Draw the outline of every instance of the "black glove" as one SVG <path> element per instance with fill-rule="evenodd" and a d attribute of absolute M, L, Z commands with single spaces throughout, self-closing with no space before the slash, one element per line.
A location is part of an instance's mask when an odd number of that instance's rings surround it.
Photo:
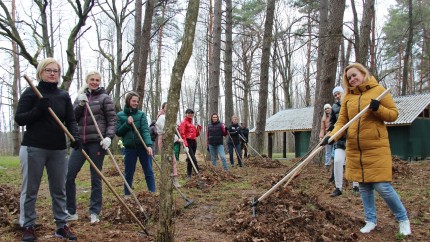
<path fill-rule="evenodd" d="M 329 144 L 329 140 L 331 137 L 330 136 L 326 136 L 323 140 L 321 144 L 320 145 L 320 146 L 324 146 L 328 144 L 331 145 L 335 142 L 334 141 L 333 139 Z"/>
<path fill-rule="evenodd" d="M 330 132 L 334 129 L 334 125 L 332 125 L 334 124 L 330 125 L 327 131 L 331 131 Z"/>
<path fill-rule="evenodd" d="M 36 107 L 39 111 L 44 112 L 48 112 L 48 108 L 52 106 L 51 105 L 49 98 L 41 98 L 36 105 Z"/>
<path fill-rule="evenodd" d="M 371 101 L 369 105 L 369 109 L 373 109 L 371 110 L 376 111 L 379 109 L 380 103 L 378 100 L 371 99 Z"/>
<path fill-rule="evenodd" d="M 74 137 L 75 141 L 71 141 L 71 142 L 70 146 L 76 150 L 80 150 L 84 147 L 83 146 L 81 139 L 78 137 Z"/>

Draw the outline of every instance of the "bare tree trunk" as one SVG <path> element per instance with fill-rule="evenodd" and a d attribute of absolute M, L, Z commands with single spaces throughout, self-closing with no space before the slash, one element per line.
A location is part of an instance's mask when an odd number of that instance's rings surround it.
<path fill-rule="evenodd" d="M 142 40 L 141 52 L 139 54 L 139 66 L 137 74 L 137 83 L 135 87 L 136 92 L 143 97 L 144 95 L 144 91 L 146 79 L 147 72 L 148 54 L 149 56 L 150 43 L 151 29 L 153 17 L 154 7 L 154 0 L 147 0 L 147 3 L 145 11 L 145 15 L 142 33 L 140 37 Z M 142 103 L 144 99 L 140 98 L 141 102 L 138 109 L 142 109 Z"/>
<path fill-rule="evenodd" d="M 12 91 L 12 109 L 13 113 L 15 113 L 18 105 L 18 95 L 19 97 L 18 89 L 18 85 L 20 78 L 20 68 L 18 51 L 18 47 L 16 43 L 17 42 L 12 41 L 13 58 L 14 68 Z M 13 155 L 16 156 L 19 154 L 20 144 L 20 134 L 19 125 L 15 122 L 13 122 Z M 12 13 L 11 13 L 13 21 L 16 21 L 16 7 L 15 0 L 12 0 Z"/>
<path fill-rule="evenodd" d="M 406 91 L 407 91 L 408 81 L 409 61 L 411 54 L 412 49 L 413 33 L 413 7 L 412 0 L 408 0 L 408 37 L 407 42 L 404 59 L 403 69 L 402 84 L 401 95 L 403 96 L 407 94 Z"/>
<path fill-rule="evenodd" d="M 161 24 L 160 26 L 158 38 L 157 58 L 156 71 L 155 93 L 155 97 L 153 111 L 153 119 L 155 119 L 157 114 L 157 110 L 162 106 L 160 105 L 161 99 L 161 94 L 160 96 L 161 90 L 161 68 L 162 48 L 163 40 L 164 28 L 164 24 Z M 161 8 L 162 13 L 161 18 L 161 23 L 164 22 L 165 12 L 166 11 L 165 4 L 161 4 Z"/>
<path fill-rule="evenodd" d="M 213 49 L 212 64 L 210 65 L 210 69 L 209 78 L 210 76 L 208 99 L 209 99 L 209 103 L 208 116 L 213 113 L 218 113 L 218 108 L 220 88 L 219 86 L 220 70 L 221 36 L 221 29 L 222 7 L 222 1 L 218 0 L 220 1 L 215 1 L 214 10 L 214 17 L 213 34 L 212 45 Z"/>
<path fill-rule="evenodd" d="M 275 7 L 275 0 L 268 0 L 267 4 L 266 13 L 266 18 L 264 26 L 263 46 L 262 50 L 261 65 L 259 98 L 257 119 L 256 126 L 256 150 L 261 153 L 262 153 L 264 146 L 265 129 L 266 121 L 267 104 L 269 71 L 270 55 L 271 51 L 272 33 L 274 19 Z"/>
<path fill-rule="evenodd" d="M 321 74 L 317 84 L 320 84 L 320 91 L 318 96 L 316 96 L 313 114 L 313 121 L 311 137 L 310 148 L 314 146 L 319 141 L 320 122 L 324 111 L 322 106 L 326 103 L 331 103 L 333 99 L 331 91 L 335 84 L 338 61 L 339 51 L 339 47 L 342 42 L 342 35 L 343 19 L 345 7 L 345 0 L 333 0 L 330 5 L 330 12 L 328 28 L 326 32 L 329 38 L 325 44 L 324 56 L 322 57 L 324 69 L 319 73 Z"/>
<path fill-rule="evenodd" d="M 194 37 L 195 35 L 195 28 L 197 24 L 197 18 L 199 10 L 199 0 L 188 1 L 188 7 L 185 22 L 185 27 L 182 45 L 173 67 L 172 72 L 168 97 L 168 104 L 169 110 L 166 115 L 165 134 L 165 141 L 173 140 L 176 126 L 176 116 L 178 112 L 182 78 L 186 67 L 192 54 Z M 173 205 L 172 190 L 172 183 L 170 175 L 172 169 L 173 145 L 165 145 L 161 153 L 162 157 L 161 168 L 160 201 L 159 218 L 157 234 L 157 241 L 174 241 L 174 230 L 172 218 L 172 209 Z"/>
<path fill-rule="evenodd" d="M 307 107 L 311 106 L 310 87 L 310 66 L 311 62 L 312 34 L 311 15 L 311 9 L 308 10 L 307 21 L 308 41 L 307 45 L 306 64 L 306 75 L 304 79 L 305 79 L 305 106 Z"/>
<path fill-rule="evenodd" d="M 142 0 L 136 0 L 135 3 L 135 23 L 134 28 L 135 26 L 134 33 L 134 55 L 133 60 L 134 64 L 133 69 L 133 90 L 137 90 L 137 85 L 139 81 L 139 77 L 138 79 L 139 73 L 140 55 L 141 51 L 140 50 L 142 45 L 142 37 L 141 39 L 142 31 Z"/>
<path fill-rule="evenodd" d="M 366 0 L 364 4 L 363 15 L 362 22 L 361 20 L 360 35 L 360 41 L 355 43 L 359 43 L 359 52 L 355 54 L 357 54 L 357 62 L 362 64 L 366 66 L 367 64 L 369 53 L 370 32 L 371 30 L 372 21 L 374 14 L 374 8 L 375 0 Z"/>
<path fill-rule="evenodd" d="M 49 57 L 53 57 L 52 49 L 49 40 L 50 40 L 48 30 L 48 24 L 46 11 L 48 6 L 48 4 L 52 4 L 48 1 L 36 0 L 34 2 L 36 3 L 40 10 L 41 14 L 42 28 L 42 32 L 43 38 L 42 38 L 44 50 L 46 51 L 46 56 Z"/>
<path fill-rule="evenodd" d="M 376 67 L 376 58 L 375 47 L 376 43 L 375 34 L 375 15 L 374 13 L 372 17 L 371 34 L 370 53 L 370 68 L 369 68 L 371 73 L 375 73 Z"/>
<path fill-rule="evenodd" d="M 232 57 L 233 46 L 232 35 L 233 22 L 232 9 L 232 0 L 226 0 L 226 16 L 225 39 L 226 37 L 224 54 L 225 56 L 224 70 L 225 80 L 225 123 L 228 124 L 231 122 L 231 118 L 233 115 L 233 96 L 232 87 L 233 83 L 232 78 L 232 64 L 233 66 Z M 241 119 L 244 120 L 244 117 Z M 243 122 L 247 122 L 246 120 Z"/>
<path fill-rule="evenodd" d="M 77 23 L 70 33 L 67 43 L 67 51 L 66 49 L 67 56 L 68 68 L 63 77 L 63 81 L 61 85 L 61 88 L 68 91 L 72 81 L 77 66 L 77 62 L 75 53 L 74 48 L 78 35 L 82 27 L 84 26 L 90 12 L 94 5 L 94 0 L 85 0 L 83 8 L 80 1 L 75 1 L 78 6 L 75 10 L 79 18 Z"/>

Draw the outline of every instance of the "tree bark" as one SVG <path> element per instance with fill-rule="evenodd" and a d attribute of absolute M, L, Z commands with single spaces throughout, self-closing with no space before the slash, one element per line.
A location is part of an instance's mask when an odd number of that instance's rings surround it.
<path fill-rule="evenodd" d="M 12 112 L 15 113 L 18 105 L 19 95 L 18 89 L 18 85 L 20 78 L 20 70 L 18 50 L 18 46 L 16 42 L 12 41 L 13 59 L 14 67 L 12 91 Z M 19 155 L 20 143 L 20 133 L 19 126 L 17 122 L 13 122 L 13 153 L 14 157 Z M 15 0 L 12 0 L 12 9 L 11 14 L 13 21 L 16 21 L 16 7 Z"/>
<path fill-rule="evenodd" d="M 63 77 L 63 81 L 61 85 L 61 88 L 68 91 L 72 81 L 77 66 L 77 62 L 74 47 L 79 33 L 81 29 L 85 24 L 90 12 L 94 5 L 94 0 L 85 0 L 84 5 L 81 5 L 80 1 L 76 1 L 77 6 L 76 6 L 75 10 L 78 17 L 78 21 L 72 30 L 68 38 L 67 45 L 67 51 L 66 49 L 67 56 L 68 68 Z"/>
<path fill-rule="evenodd" d="M 154 0 L 147 0 L 147 3 L 145 11 L 145 15 L 142 33 L 140 37 L 142 40 L 142 46 L 140 46 L 140 50 L 141 50 L 139 59 L 137 77 L 137 82 L 135 85 L 135 89 L 138 94 L 142 97 L 140 100 L 139 108 L 141 111 L 144 98 L 144 90 L 146 81 L 147 69 L 149 51 L 150 45 L 151 29 L 153 17 L 154 7 Z"/>
<path fill-rule="evenodd" d="M 141 36 L 142 34 L 142 0 L 136 0 L 135 3 L 135 16 L 134 21 L 135 19 L 134 28 L 135 26 L 134 33 L 134 48 L 133 53 L 134 51 L 133 64 L 134 62 L 133 69 L 133 90 L 137 90 L 137 85 L 139 81 L 139 70 L 140 70 L 139 66 L 140 62 L 141 46 L 143 45 Z"/>
<path fill-rule="evenodd" d="M 409 69 L 410 64 L 409 63 L 410 58 L 412 49 L 413 33 L 414 26 L 413 25 L 413 7 L 412 0 L 408 0 L 408 37 L 405 52 L 403 68 L 402 83 L 401 95 L 403 96 L 407 94 L 408 79 Z"/>
<path fill-rule="evenodd" d="M 266 13 L 266 18 L 264 26 L 263 44 L 261 62 L 260 84 L 258 110 L 256 125 L 256 149 L 259 153 L 263 153 L 265 132 L 267 105 L 268 90 L 269 68 L 271 48 L 273 23 L 274 21 L 275 6 L 276 0 L 268 0 L 267 4 Z"/>
<path fill-rule="evenodd" d="M 165 134 L 165 141 L 173 140 L 176 126 L 176 118 L 179 108 L 179 101 L 181 89 L 182 78 L 186 67 L 192 54 L 195 31 L 199 9 L 199 0 L 191 1 L 189 0 L 185 22 L 185 27 L 182 45 L 174 64 L 172 72 L 168 94 L 167 104 L 169 109 L 166 115 Z M 170 175 L 172 168 L 173 147 L 170 143 L 166 142 L 161 153 L 162 157 L 161 168 L 162 168 L 160 190 L 160 203 L 159 218 L 157 234 L 157 241 L 174 241 L 174 229 L 172 219 L 172 209 L 173 205 L 172 190 L 172 183 Z"/>
<path fill-rule="evenodd" d="M 373 16 L 374 16 L 374 8 L 375 0 L 366 0 L 364 6 L 363 13 L 363 17 L 361 22 L 360 33 L 360 38 L 358 43 L 359 45 L 359 51 L 355 54 L 357 55 L 356 62 L 360 63 L 366 66 L 367 66 L 367 64 L 369 53 L 370 34 Z"/>
<path fill-rule="evenodd" d="M 339 51 L 339 47 L 342 42 L 342 35 L 343 21 L 345 6 L 345 0 L 333 0 L 330 5 L 330 15 L 328 21 L 327 37 L 324 47 L 324 54 L 322 58 L 322 64 L 323 68 L 319 74 L 320 75 L 317 81 L 317 88 L 320 90 L 315 98 L 315 103 L 314 107 L 311 140 L 309 148 L 314 147 L 319 140 L 320 122 L 324 112 L 323 107 L 324 103 L 333 103 L 332 89 L 336 80 L 336 74 L 338 62 Z"/>
<path fill-rule="evenodd" d="M 220 0 L 219 1 L 215 1 L 214 6 L 214 18 L 213 31 L 212 47 L 213 53 L 212 58 L 212 62 L 210 66 L 210 73 L 209 91 L 208 96 L 209 102 L 208 117 L 213 113 L 218 113 L 218 108 L 220 88 L 219 83 L 220 73 L 220 69 L 221 37 L 221 30 L 222 8 L 222 1 Z"/>
<path fill-rule="evenodd" d="M 233 101 L 232 82 L 233 84 L 232 77 L 232 72 L 233 74 L 232 68 L 233 64 L 232 57 L 233 48 L 232 33 L 233 24 L 232 7 L 232 0 L 226 0 L 226 16 L 225 39 L 226 37 L 224 54 L 225 56 L 224 64 L 225 86 L 225 118 L 224 123 L 229 124 L 234 113 L 233 110 Z"/>

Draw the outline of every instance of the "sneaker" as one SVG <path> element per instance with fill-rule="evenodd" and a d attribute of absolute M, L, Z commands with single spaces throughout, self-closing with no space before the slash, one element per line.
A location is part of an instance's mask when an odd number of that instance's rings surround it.
<path fill-rule="evenodd" d="M 73 214 L 68 214 L 70 213 L 66 212 L 67 214 L 66 221 L 74 221 L 78 220 L 78 215 L 77 213 Z"/>
<path fill-rule="evenodd" d="M 23 228 L 23 232 L 22 241 L 28 242 L 32 242 L 36 240 L 34 229 L 34 227 L 30 226 L 31 227 L 27 227 Z"/>
<path fill-rule="evenodd" d="M 179 178 L 175 177 L 173 179 L 173 186 L 177 187 L 177 188 L 181 187 L 181 186 L 178 181 L 178 179 Z"/>
<path fill-rule="evenodd" d="M 63 227 L 56 230 L 55 235 L 57 237 L 70 240 L 77 240 L 77 237 L 71 232 L 70 228 L 66 225 L 63 226 Z"/>
<path fill-rule="evenodd" d="M 354 194 L 358 194 L 359 192 L 359 187 L 355 186 L 354 188 L 353 186 L 353 192 Z"/>
<path fill-rule="evenodd" d="M 90 214 L 90 223 L 92 224 L 100 222 L 100 220 L 99 215 L 95 214 Z"/>
<path fill-rule="evenodd" d="M 400 221 L 399 224 L 399 233 L 406 236 L 411 234 L 410 221 L 408 220 L 404 220 L 406 221 Z"/>
<path fill-rule="evenodd" d="M 336 188 L 330 196 L 332 197 L 336 197 L 337 196 L 342 195 L 342 191 L 338 188 Z"/>
<path fill-rule="evenodd" d="M 368 233 L 375 229 L 376 225 L 375 223 L 368 221 L 366 221 L 366 225 L 362 228 L 360 230 L 361 233 Z"/>

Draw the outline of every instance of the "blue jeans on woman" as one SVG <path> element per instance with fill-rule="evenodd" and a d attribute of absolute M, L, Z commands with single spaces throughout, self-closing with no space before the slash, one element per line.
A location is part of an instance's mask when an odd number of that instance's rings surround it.
<path fill-rule="evenodd" d="M 212 145 L 208 144 L 212 163 L 215 166 L 217 166 L 218 153 L 219 154 L 224 170 L 228 171 L 228 168 L 225 154 L 224 147 L 222 144 L 218 145 Z"/>
<path fill-rule="evenodd" d="M 230 162 L 233 168 L 234 165 L 234 154 L 236 153 L 238 161 L 239 166 L 242 167 L 241 152 L 240 146 L 240 142 L 237 144 L 233 145 L 233 143 L 228 143 L 228 147 L 230 159 Z M 236 151 L 233 150 L 233 146 L 234 146 Z M 237 154 L 236 152 L 237 150 Z"/>
<path fill-rule="evenodd" d="M 364 209 L 365 217 L 365 221 L 372 222 L 376 224 L 377 219 L 376 216 L 376 211 L 374 191 L 375 189 L 384 200 L 390 209 L 393 213 L 397 221 L 399 222 L 408 220 L 407 212 L 400 199 L 398 195 L 392 186 L 390 182 L 376 182 L 372 183 L 359 183 L 359 188 Z"/>
<path fill-rule="evenodd" d="M 146 182 L 147 183 L 147 187 L 150 192 L 156 192 L 155 178 L 152 167 L 152 158 L 148 155 L 146 150 L 144 147 L 130 148 L 125 147 L 125 156 L 124 160 L 125 168 L 125 172 L 124 176 L 129 186 L 132 188 L 133 179 L 135 171 L 138 156 L 144 173 Z M 124 195 L 130 195 L 130 192 L 124 184 Z"/>

